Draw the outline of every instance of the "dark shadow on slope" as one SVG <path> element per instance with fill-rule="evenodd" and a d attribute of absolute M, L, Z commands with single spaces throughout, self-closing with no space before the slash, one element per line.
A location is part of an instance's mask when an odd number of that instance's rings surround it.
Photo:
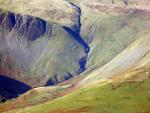
<path fill-rule="evenodd" d="M 75 32 L 70 28 L 64 26 L 63 28 L 71 35 L 74 39 L 84 47 L 86 53 L 88 53 L 90 50 L 90 48 L 86 42 L 81 38 L 79 34 Z"/>
<path fill-rule="evenodd" d="M 22 35 L 25 35 L 28 39 L 29 41 L 33 41 L 37 39 L 41 36 L 45 34 L 46 30 L 46 21 L 42 19 L 38 18 L 34 18 L 31 16 L 27 16 L 26 22 L 27 23 L 23 25 L 19 30 L 20 30 Z"/>
<path fill-rule="evenodd" d="M 55 85 L 54 80 L 53 82 L 50 78 L 45 85 L 46 86 L 51 86 Z"/>
<path fill-rule="evenodd" d="M 46 30 L 46 21 L 43 20 L 39 18 L 36 18 L 36 22 L 35 20 L 32 20 L 32 23 L 30 23 L 28 28 L 28 32 L 27 36 L 28 36 L 30 41 L 34 41 L 35 40 L 44 34 L 45 34 Z"/>
<path fill-rule="evenodd" d="M 14 27 L 16 23 L 15 16 L 13 13 L 9 13 L 8 15 L 10 19 L 10 22 L 12 25 L 11 24 L 12 28 Z"/>
<path fill-rule="evenodd" d="M 87 57 L 86 55 L 86 57 L 82 57 L 79 61 L 80 69 L 78 70 L 78 74 L 80 74 L 86 70 Z"/>
<path fill-rule="evenodd" d="M 2 11 L 0 16 L 2 16 L 0 22 L 1 20 L 0 24 L 1 23 L 0 25 L 4 28 L 10 31 L 11 31 L 13 27 L 14 27 L 16 23 L 15 16 L 14 14 L 10 12 L 6 13 L 2 13 Z"/>
<path fill-rule="evenodd" d="M 9 99 L 14 98 L 21 94 L 22 94 L 31 89 L 32 88 L 27 85 L 21 82 L 10 78 L 2 75 L 0 75 L 0 96 L 5 97 L 3 98 Z"/>

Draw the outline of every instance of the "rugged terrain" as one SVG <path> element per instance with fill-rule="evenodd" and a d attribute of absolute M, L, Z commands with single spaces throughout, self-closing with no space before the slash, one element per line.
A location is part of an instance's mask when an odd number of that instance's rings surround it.
<path fill-rule="evenodd" d="M 0 0 L 0 84 L 0 95 L 2 102 L 6 99 L 17 98 L 7 101 L 6 103 L 0 104 L 0 112 L 17 113 L 81 113 L 83 112 L 94 113 L 150 113 L 149 87 L 150 65 L 150 0 L 145 0 L 141 1 L 137 0 L 93 0 L 89 2 L 88 0 L 55 0 L 51 1 L 41 0 Z"/>

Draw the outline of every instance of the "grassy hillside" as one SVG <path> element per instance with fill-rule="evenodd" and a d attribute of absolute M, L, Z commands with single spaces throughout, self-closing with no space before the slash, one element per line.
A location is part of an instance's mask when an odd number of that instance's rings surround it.
<path fill-rule="evenodd" d="M 150 82 L 150 78 L 149 80 L 150 72 L 150 68 L 148 67 L 144 67 L 148 69 L 144 71 L 133 71 L 131 72 L 135 72 L 134 76 L 130 77 L 123 82 L 118 82 L 114 79 L 112 83 L 108 83 L 107 85 L 103 85 L 102 86 L 103 82 L 99 82 L 84 88 L 78 90 L 68 95 L 46 103 L 41 105 L 35 106 L 30 107 L 23 110 L 16 110 L 15 113 L 87 113 L 137 113 L 149 113 L 150 111 L 150 91 L 149 93 L 150 87 L 149 88 Z M 14 113 L 14 111 L 11 112 Z"/>
<path fill-rule="evenodd" d="M 14 109 L 19 109 L 35 105 L 39 105 L 39 103 L 41 104 L 52 100 L 60 97 L 64 95 L 67 90 L 68 89 L 72 87 L 69 85 L 65 85 L 67 86 L 58 86 L 44 87 L 34 88 L 21 95 L 18 98 L 7 101 L 6 103 L 0 104 L 0 113 L 3 112 L 10 111 Z"/>
<path fill-rule="evenodd" d="M 91 82 L 95 82 L 97 80 L 108 78 L 116 74 L 116 73 L 120 73 L 127 70 L 128 69 L 133 68 L 134 65 L 142 59 L 149 53 L 150 49 L 150 37 L 149 39 L 150 33 L 148 32 L 144 32 L 141 36 L 140 38 L 139 38 L 133 43 L 129 46 L 122 52 L 119 54 L 113 59 L 105 65 L 99 68 L 94 70 L 94 71 L 89 74 L 88 75 L 81 83 L 82 84 L 86 84 Z M 147 63 L 148 61 L 149 63 L 150 59 L 147 59 Z"/>
<path fill-rule="evenodd" d="M 87 4 L 82 4 L 81 7 L 82 11 L 81 20 L 82 25 L 81 28 L 81 36 L 89 43 L 91 50 L 89 54 L 87 65 L 88 68 L 91 69 L 104 65 L 121 52 L 139 37 L 143 31 L 145 31 L 149 30 L 150 20 L 149 22 L 150 17 L 146 14 L 139 10 L 134 9 L 120 7 L 112 8 L 108 6 L 91 3 L 89 5 L 87 1 Z"/>

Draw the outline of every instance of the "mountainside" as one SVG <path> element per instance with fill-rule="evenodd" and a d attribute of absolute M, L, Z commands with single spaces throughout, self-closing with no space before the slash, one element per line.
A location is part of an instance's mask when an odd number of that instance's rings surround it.
<path fill-rule="evenodd" d="M 32 87 L 42 86 L 47 85 L 53 85 L 57 83 L 62 82 L 80 73 L 85 70 L 85 66 L 84 61 L 85 63 L 87 57 L 86 48 L 81 44 L 85 41 L 82 41 L 81 37 L 76 38 L 75 36 L 70 34 L 65 28 L 59 25 L 54 24 L 50 24 L 45 21 L 41 19 L 29 16 L 23 16 L 9 12 L 5 13 L 1 12 L 2 17 L 0 26 L 1 28 L 0 41 L 2 46 L 0 52 L 1 55 L 0 60 L 1 64 L 0 65 L 0 75 L 4 75 L 23 82 L 28 85 Z M 72 28 L 68 29 L 77 34 L 78 34 L 76 30 Z"/>
<path fill-rule="evenodd" d="M 19 103 L 18 106 L 13 106 L 16 104 L 12 103 L 7 103 L 0 107 L 6 111 L 11 108 L 11 111 L 7 113 L 62 113 L 81 113 L 85 112 L 92 113 L 102 112 L 107 113 L 124 113 L 133 112 L 131 113 L 144 112 L 149 113 L 150 111 L 149 107 L 150 103 L 149 98 L 149 90 L 150 80 L 149 82 L 150 74 L 150 65 L 148 65 L 128 72 L 123 74 L 118 78 L 114 78 L 106 81 L 101 81 L 97 82 L 92 85 L 77 90 L 63 97 L 52 100 L 45 103 L 34 106 L 23 108 L 21 103 L 24 102 L 24 100 L 16 101 Z M 25 99 L 25 103 L 23 104 L 27 105 L 31 104 L 37 101 L 39 98 L 38 96 L 30 101 L 27 99 L 29 98 L 33 98 L 36 94 L 34 93 L 28 95 Z M 44 100 L 44 97 L 48 99 L 48 97 L 44 95 L 44 93 L 40 93 L 43 94 L 43 98 Z M 19 108 L 19 109 L 12 110 L 13 108 Z M 12 109 L 11 105 L 13 105 Z"/>
<path fill-rule="evenodd" d="M 83 13 L 81 17 L 81 24 L 82 22 L 81 31 L 81 36 L 85 38 L 89 44 L 91 49 L 90 53 L 88 58 L 87 67 L 92 68 L 90 67 L 94 68 L 98 66 L 101 66 L 105 64 L 121 52 L 133 42 L 134 42 L 143 31 L 149 30 L 149 23 L 150 25 L 149 18 L 149 13 L 144 14 L 146 13 L 144 11 L 136 9 L 122 7 L 105 5 L 98 4 L 96 5 L 88 4 L 88 3 L 82 6 L 82 11 Z M 140 15 L 144 15 L 144 17 L 142 16 Z"/>
<path fill-rule="evenodd" d="M 149 91 L 150 41 L 150 0 L 91 0 L 93 1 L 85 0 L 34 0 L 0 0 L 0 101 L 5 101 L 8 99 L 13 99 L 0 105 L 0 112 L 15 113 L 80 113 L 84 112 L 95 113 L 149 113 L 149 100 L 148 98 Z M 119 100 L 120 97 L 122 101 L 115 103 L 113 106 L 113 102 Z M 131 93 L 132 89 L 139 94 Z M 126 109 L 122 109 L 124 105 Z M 135 109 L 131 109 L 133 105 Z M 143 99 L 139 97 L 144 96 Z M 112 93 L 113 95 L 109 97 Z"/>
<path fill-rule="evenodd" d="M 103 66 L 98 69 L 96 69 L 87 76 L 81 83 L 82 84 L 86 84 L 91 82 L 95 82 L 96 80 L 105 79 L 111 77 L 116 74 L 119 73 L 123 72 L 127 70 L 135 67 L 137 63 L 144 59 L 146 55 L 150 54 L 150 33 L 148 32 L 144 32 L 139 39 L 138 39 L 122 52 L 119 54 L 113 59 L 110 62 Z M 150 62 L 150 59 L 147 59 L 147 62 Z"/>

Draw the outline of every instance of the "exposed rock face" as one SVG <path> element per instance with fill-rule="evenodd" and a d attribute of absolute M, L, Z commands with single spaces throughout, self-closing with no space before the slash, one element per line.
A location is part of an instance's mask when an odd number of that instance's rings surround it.
<path fill-rule="evenodd" d="M 24 64 L 28 62 L 27 60 L 33 59 L 31 58 L 33 53 L 36 56 L 41 53 L 40 49 L 38 54 L 35 53 L 30 52 L 32 51 L 30 49 L 26 49 L 25 46 L 30 43 L 30 42 L 35 40 L 44 34 L 46 34 L 45 33 L 50 35 L 50 31 L 46 31 L 46 29 L 51 29 L 49 24 L 49 28 L 48 25 L 46 27 L 46 22 L 40 19 L 28 16 L 22 16 L 18 14 L 16 15 L 13 13 L 9 12 L 5 13 L 1 12 L 2 17 L 0 26 L 1 28 L 1 44 L 3 45 L 1 51 L 2 52 L 4 52 L 5 53 L 1 55 L 1 61 L 3 65 L 2 68 L 9 69 L 15 69 L 14 64 L 15 65 L 16 64 L 17 66 L 17 62 L 14 60 L 20 60 L 24 65 L 25 66 L 29 64 Z M 24 61 L 26 56 L 27 57 L 30 59 L 26 59 L 26 61 Z M 12 67 L 11 68 L 9 64 L 11 64 Z M 30 57 L 29 55 L 32 55 Z M 5 63 L 6 67 L 4 65 Z M 24 68 L 24 69 L 28 70 L 25 68 Z M 6 54 L 5 56 L 3 55 Z M 13 63 L 14 65 L 12 65 Z M 42 50 L 42 47 L 41 48 Z M 26 51 L 28 52 L 25 52 Z M 26 53 L 23 53 L 24 52 Z M 26 55 L 23 55 L 24 54 Z"/>
<path fill-rule="evenodd" d="M 32 41 L 44 34 L 46 31 L 46 29 L 48 29 L 46 25 L 46 21 L 42 20 L 38 18 L 28 16 L 24 16 L 24 17 L 19 14 L 15 15 L 14 13 L 9 12 L 5 13 L 1 12 L 0 17 L 1 15 L 1 27 L 9 32 L 13 30 L 16 30 L 18 34 L 24 36 L 24 37 L 28 37 L 29 38 L 27 39 Z"/>

